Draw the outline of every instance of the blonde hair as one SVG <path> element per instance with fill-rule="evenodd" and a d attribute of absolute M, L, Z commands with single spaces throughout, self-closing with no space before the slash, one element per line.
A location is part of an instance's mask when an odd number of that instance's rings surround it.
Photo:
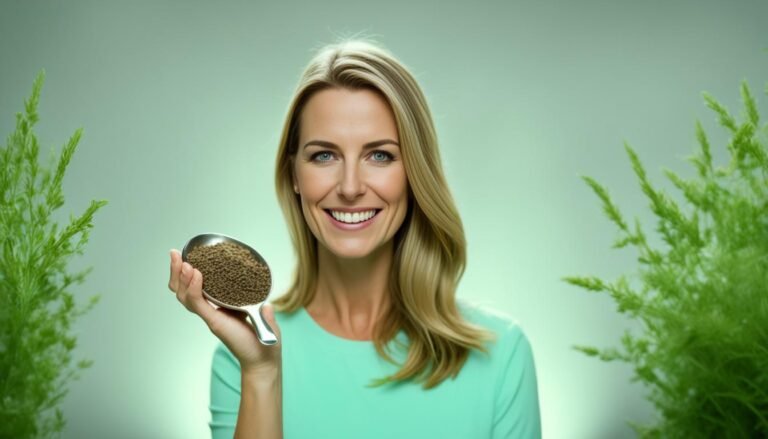
<path fill-rule="evenodd" d="M 322 47 L 305 69 L 292 99 L 282 133 L 277 156 L 275 181 L 278 200 L 286 217 L 298 261 L 293 281 L 287 292 L 272 302 L 277 311 L 292 312 L 311 303 L 318 277 L 317 241 L 304 220 L 298 195 L 293 191 L 292 158 L 298 149 L 300 112 L 313 93 L 326 88 L 372 89 L 386 98 L 395 116 L 403 161 L 409 186 L 409 208 L 403 223 L 394 237 L 393 263 L 389 279 L 392 305 L 389 311 L 377 324 L 372 340 L 378 353 L 389 362 L 396 364 L 385 348 L 401 328 L 409 338 L 407 358 L 395 374 L 372 381 L 372 386 L 413 379 L 424 382 L 424 390 L 434 387 L 450 376 L 456 377 L 473 349 L 488 353 L 482 342 L 496 338 L 494 334 L 464 320 L 458 310 L 455 297 L 457 285 L 466 266 L 466 245 L 462 223 L 443 174 L 436 134 L 426 100 L 416 81 L 401 62 L 385 49 L 367 40 L 349 39 Z"/>

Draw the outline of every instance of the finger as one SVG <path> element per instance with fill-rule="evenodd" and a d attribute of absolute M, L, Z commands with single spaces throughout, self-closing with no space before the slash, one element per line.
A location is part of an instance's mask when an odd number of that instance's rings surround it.
<path fill-rule="evenodd" d="M 181 256 L 177 250 L 173 249 L 170 251 L 170 255 L 171 261 L 170 266 L 169 289 L 174 292 L 177 292 L 179 284 L 179 280 L 181 272 L 181 262 L 182 264 Z"/>
<path fill-rule="evenodd" d="M 181 267 L 181 272 L 179 286 L 179 292 L 187 292 L 190 284 L 193 277 L 193 268 L 190 264 L 186 262 L 182 262 Z"/>
<path fill-rule="evenodd" d="M 179 278 L 179 283 L 177 293 L 177 299 L 190 311 L 196 313 L 193 302 L 192 293 L 190 288 L 194 275 L 194 271 L 188 263 L 184 262 L 181 265 L 181 272 Z"/>
<path fill-rule="evenodd" d="M 203 277 L 201 272 L 197 269 L 193 269 L 188 289 L 189 293 L 190 304 L 192 311 L 199 315 L 210 327 L 210 323 L 213 318 L 216 311 L 213 307 L 202 294 L 202 283 Z"/>
<path fill-rule="evenodd" d="M 270 303 L 266 303 L 262 306 L 261 310 L 264 318 L 269 324 L 273 323 L 274 317 L 274 311 L 272 306 Z"/>
<path fill-rule="evenodd" d="M 181 263 L 181 272 L 179 276 L 179 281 L 178 286 L 176 291 L 176 295 L 179 302 L 183 304 L 188 310 L 193 311 L 190 307 L 189 300 L 189 285 L 192 279 L 193 274 L 191 265 L 185 262 Z"/>

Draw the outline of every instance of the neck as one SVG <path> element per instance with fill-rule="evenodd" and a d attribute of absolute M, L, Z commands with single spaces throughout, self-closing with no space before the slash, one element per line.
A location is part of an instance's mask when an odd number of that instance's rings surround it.
<path fill-rule="evenodd" d="M 338 257 L 322 246 L 318 246 L 318 280 L 316 293 L 311 304 L 306 308 L 317 319 L 336 329 L 340 333 L 345 334 L 351 338 L 369 338 L 376 323 L 390 305 L 389 277 L 393 256 L 393 245 L 392 241 L 364 258 L 347 259 Z"/>

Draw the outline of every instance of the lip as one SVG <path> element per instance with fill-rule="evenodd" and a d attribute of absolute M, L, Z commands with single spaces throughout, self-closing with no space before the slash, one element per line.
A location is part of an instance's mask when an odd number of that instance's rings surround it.
<path fill-rule="evenodd" d="M 361 209 L 349 210 L 351 209 L 343 210 L 339 209 L 338 211 L 348 212 L 350 213 L 362 211 L 375 210 L 376 212 L 373 217 L 363 222 L 358 223 L 354 224 L 350 224 L 338 221 L 330 213 L 330 209 L 323 209 L 331 223 L 338 228 L 342 230 L 349 231 L 354 231 L 358 230 L 363 229 L 371 225 L 378 217 L 378 215 L 382 209 Z"/>
<path fill-rule="evenodd" d="M 381 210 L 381 208 L 369 207 L 361 207 L 357 208 L 324 208 L 323 210 L 327 211 L 331 210 L 340 212 L 351 213 L 368 211 L 373 210 L 377 211 L 377 212 Z"/>

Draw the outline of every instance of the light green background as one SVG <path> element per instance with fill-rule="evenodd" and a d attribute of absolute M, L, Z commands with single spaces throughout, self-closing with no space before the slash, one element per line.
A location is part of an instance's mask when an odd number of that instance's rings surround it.
<path fill-rule="evenodd" d="M 319 45 L 360 32 L 378 39 L 412 70 L 426 93 L 436 123 L 448 178 L 462 215 L 469 244 L 469 265 L 458 294 L 494 305 L 518 318 L 532 341 L 537 366 L 545 438 L 632 438 L 625 419 L 648 420 L 652 413 L 627 365 L 599 362 L 570 349 L 573 344 L 615 345 L 630 322 L 618 313 L 611 299 L 582 291 L 559 280 L 562 276 L 595 274 L 609 279 L 635 270 L 635 252 L 610 250 L 616 231 L 579 175 L 590 175 L 607 185 L 626 216 L 639 215 L 650 234 L 654 225 L 621 144 L 625 139 L 637 149 L 653 181 L 668 189 L 660 171 L 662 165 L 691 176 L 691 167 L 681 159 L 695 149 L 693 126 L 697 117 L 712 134 L 718 160 L 725 159 L 724 137 L 699 94 L 706 89 L 731 108 L 737 109 L 739 80 L 747 79 L 757 93 L 764 116 L 768 60 L 767 1 L 580 1 L 517 2 L 319 1 L 202 2 L 4 1 L 0 4 L 0 135 L 6 137 L 39 69 L 46 69 L 38 129 L 44 147 L 60 147 L 76 128 L 84 127 L 84 137 L 65 178 L 66 205 L 60 216 L 83 211 L 91 199 L 108 199 L 110 204 L 98 213 L 87 253 L 75 266 L 94 265 L 94 271 L 77 293 L 83 298 L 101 292 L 103 301 L 77 324 L 78 357 L 96 361 L 72 387 L 64 405 L 68 424 L 64 438 L 191 438 L 207 436 L 209 366 L 215 339 L 200 319 L 186 311 L 168 291 L 168 250 L 199 233 L 214 231 L 234 235 L 258 248 L 273 266 L 276 293 L 287 287 L 294 257 L 273 189 L 273 160 L 288 100 L 302 69 Z"/>

